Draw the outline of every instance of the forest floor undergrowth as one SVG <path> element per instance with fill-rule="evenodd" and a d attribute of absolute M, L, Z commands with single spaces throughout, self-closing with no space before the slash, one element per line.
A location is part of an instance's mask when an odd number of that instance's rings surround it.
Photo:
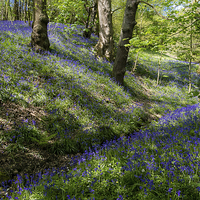
<path fill-rule="evenodd" d="M 192 92 L 188 94 L 188 85 L 187 62 L 173 60 L 168 56 L 163 56 L 159 84 L 156 84 L 159 55 L 153 52 L 144 52 L 140 55 L 135 73 L 130 72 L 134 63 L 135 55 L 130 54 L 125 77 L 125 87 L 118 86 L 111 78 L 112 64 L 104 60 L 95 57 L 93 48 L 98 39 L 94 34 L 90 40 L 81 36 L 81 27 L 72 25 L 52 24 L 48 26 L 48 32 L 51 44 L 51 51 L 46 55 L 40 55 L 32 51 L 28 45 L 30 40 L 31 28 L 23 22 L 16 22 L 0 21 L 0 59 L 0 171 L 0 197 L 4 199 L 25 199 L 24 195 L 28 199 L 48 199 L 49 195 L 53 195 L 52 199 L 73 199 L 87 199 L 91 198 L 102 199 L 119 188 L 118 192 L 108 199 L 126 199 L 127 194 L 137 195 L 137 199 L 142 199 L 143 193 L 137 188 L 150 186 L 151 177 L 143 184 L 134 177 L 128 181 L 129 171 L 122 163 L 128 163 L 135 148 L 131 145 L 131 140 L 137 147 L 136 136 L 145 144 L 149 152 L 157 152 L 159 145 L 152 143 L 150 148 L 141 137 L 146 130 L 156 128 L 155 132 L 164 127 L 160 121 L 171 112 L 177 112 L 177 123 L 174 118 L 170 123 L 176 126 L 179 120 L 182 127 L 185 122 L 180 121 L 183 117 L 178 116 L 181 112 L 185 113 L 189 112 L 193 120 L 199 119 L 199 87 L 200 79 L 197 73 L 198 65 L 192 64 Z M 105 188 L 102 180 L 102 188 L 97 186 L 94 194 L 92 180 L 84 180 L 85 175 L 80 175 L 86 183 L 92 183 L 90 189 L 85 193 L 78 189 L 74 192 L 69 189 L 60 190 L 41 182 L 41 177 L 47 173 L 50 178 L 50 174 L 60 174 L 75 169 L 78 164 L 83 167 L 84 163 L 88 166 L 92 165 L 96 169 L 100 164 L 90 161 L 92 152 L 99 156 L 97 160 L 106 155 L 109 167 L 118 170 L 118 174 L 125 173 L 123 180 L 113 172 L 115 177 L 122 185 L 129 182 L 131 186 L 127 191 L 118 186 L 107 183 L 112 188 L 99 198 L 95 195 L 99 195 Z M 35 183 L 34 187 L 44 184 L 44 189 L 28 194 L 25 190 L 19 191 L 19 185 L 23 183 L 31 191 L 27 176 Z M 192 129 L 187 131 L 198 138 L 200 122 Z M 108 145 L 114 141 L 113 146 L 123 145 L 115 150 L 104 150 Z M 149 199 L 164 196 L 153 193 L 150 187 Z M 148 156 L 138 171 L 138 177 L 145 163 L 151 165 Z M 195 105 L 195 109 L 191 108 L 193 115 L 187 109 L 179 110 Z M 121 158 L 120 168 L 114 167 Z M 178 193 L 174 192 L 174 199 L 179 198 Z M 199 172 L 197 168 L 196 174 L 199 181 Z M 55 180 L 52 184 L 60 185 Z M 195 198 L 199 195 L 194 191 Z M 165 185 L 159 193 L 164 191 Z M 66 196 L 63 191 L 71 195 Z M 195 163 L 198 167 L 199 160 Z M 85 167 L 86 172 L 90 167 Z M 80 180 L 75 180 L 74 185 Z M 153 169 L 148 169 L 153 173 Z M 137 155 L 141 158 L 138 151 Z M 168 194 L 166 198 L 170 199 Z"/>

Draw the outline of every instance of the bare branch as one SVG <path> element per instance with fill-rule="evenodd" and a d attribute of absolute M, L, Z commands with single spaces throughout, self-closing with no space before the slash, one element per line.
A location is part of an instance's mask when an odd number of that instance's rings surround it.
<path fill-rule="evenodd" d="M 111 14 L 112 14 L 118 10 L 124 8 L 126 5 L 119 7 L 112 11 Z"/>
<path fill-rule="evenodd" d="M 153 5 L 152 5 L 145 1 L 138 1 L 138 3 L 142 3 L 146 4 L 152 8 L 153 8 L 156 13 L 161 17 L 164 19 L 171 20 L 173 20 L 173 18 L 168 18 L 164 16 L 159 13 L 158 12 Z"/>

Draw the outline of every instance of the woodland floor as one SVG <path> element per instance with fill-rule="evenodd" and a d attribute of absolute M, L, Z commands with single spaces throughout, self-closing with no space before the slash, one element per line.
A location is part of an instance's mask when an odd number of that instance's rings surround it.
<path fill-rule="evenodd" d="M 72 157 L 78 157 L 81 155 L 80 153 L 68 155 L 56 155 L 50 153 L 45 149 L 38 148 L 35 144 L 31 145 L 29 143 L 28 148 L 24 149 L 18 149 L 9 151 L 7 147 L 9 143 L 1 142 L 0 145 L 0 169 L 5 175 L 5 180 L 16 179 L 17 174 L 22 176 L 25 174 L 30 175 L 35 174 L 40 172 L 44 173 L 46 169 L 60 168 L 64 166 L 68 167 Z M 0 118 L 0 134 L 5 134 L 5 132 L 9 132 L 15 129 L 20 125 L 22 121 L 27 120 L 34 120 L 37 124 L 41 124 L 41 117 L 45 114 L 42 108 L 30 106 L 25 108 L 12 102 L 1 103 L 1 101 L 0 106 L 1 113 Z M 0 196 L 3 195 L 3 191 L 0 191 Z"/>
<path fill-rule="evenodd" d="M 44 173 L 46 168 L 52 170 L 56 168 L 66 167 L 66 168 L 70 167 L 70 161 L 72 161 L 72 158 L 81 156 L 81 153 L 66 155 L 57 155 L 50 153 L 47 149 L 39 147 L 34 144 L 30 145 L 30 144 L 23 146 L 28 146 L 28 148 L 25 148 L 13 150 L 13 148 L 6 148 L 9 144 L 1 141 L 0 146 L 0 169 L 5 175 L 5 180 L 17 179 L 17 174 L 24 176 L 25 174 L 30 175 L 35 174 L 40 172 Z M 1 112 L 0 119 L 0 134 L 8 133 L 20 126 L 22 122 L 26 120 L 30 121 L 34 120 L 38 126 L 39 125 L 42 131 L 42 118 L 46 113 L 43 111 L 46 109 L 39 107 L 34 107 L 29 104 L 26 108 L 17 104 L 8 101 L 5 103 L 0 100 L 0 108 Z M 157 119 L 162 116 L 154 115 L 149 115 L 149 119 L 147 119 L 148 123 L 152 120 Z M 142 99 L 143 104 L 145 107 L 150 104 L 149 99 Z M 0 191 L 0 197 L 4 193 Z M 148 93 L 148 91 L 145 92 Z"/>

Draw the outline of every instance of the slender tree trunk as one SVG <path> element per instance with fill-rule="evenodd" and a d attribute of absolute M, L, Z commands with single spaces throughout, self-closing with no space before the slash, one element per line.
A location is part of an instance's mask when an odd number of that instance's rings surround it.
<path fill-rule="evenodd" d="M 92 8 L 88 8 L 87 13 L 88 11 L 88 16 L 86 21 L 85 30 L 83 32 L 83 37 L 88 38 L 92 37 L 91 36 L 91 32 L 92 33 L 94 32 L 95 20 L 97 13 L 97 0 L 94 0 L 93 3 L 93 4 Z"/>
<path fill-rule="evenodd" d="M 94 32 L 99 38 L 99 26 L 100 28 L 99 23 L 99 16 L 97 11 L 97 19 L 96 17 L 95 21 L 94 25 L 95 23 L 94 28 Z M 98 5 L 97 3 L 97 7 L 98 9 Z"/>
<path fill-rule="evenodd" d="M 189 63 L 189 89 L 188 91 L 190 94 L 191 90 L 191 60 L 192 60 L 190 56 Z"/>
<path fill-rule="evenodd" d="M 35 20 L 35 1 L 37 0 L 32 0 L 33 13 L 32 14 L 32 28 L 33 28 Z"/>
<path fill-rule="evenodd" d="M 133 68 L 132 69 L 132 73 L 134 73 L 136 69 L 137 65 L 138 58 L 139 54 L 139 52 L 138 50 L 136 57 L 135 63 Z"/>
<path fill-rule="evenodd" d="M 7 3 L 8 2 L 4 1 L 3 10 L 3 20 L 7 20 L 6 15 L 6 9 Z"/>
<path fill-rule="evenodd" d="M 9 20 L 12 20 L 12 12 L 10 2 L 10 0 L 8 0 L 8 16 Z M 9 12 L 10 14 L 10 19 L 9 16 Z"/>
<path fill-rule="evenodd" d="M 5 2 L 2 2 L 1 15 L 2 20 L 5 20 Z"/>
<path fill-rule="evenodd" d="M 127 0 L 124 16 L 120 38 L 117 50 L 117 52 L 113 68 L 113 76 L 119 85 L 124 85 L 124 77 L 126 70 L 126 63 L 129 51 L 129 47 L 125 47 L 126 44 L 129 44 L 129 41 L 132 37 L 133 30 L 134 26 L 138 23 L 135 20 L 135 16 L 137 11 L 138 5 L 138 1 L 136 0 Z"/>
<path fill-rule="evenodd" d="M 36 50 L 36 52 L 48 51 L 50 45 L 47 33 L 47 25 L 49 21 L 46 11 L 46 0 L 35 0 L 35 18 L 32 32 L 31 37 L 31 43 L 32 47 Z"/>
<path fill-rule="evenodd" d="M 14 21 L 19 20 L 19 16 L 18 7 L 19 7 L 18 0 L 14 0 L 14 9 L 13 7 L 14 13 Z"/>
<path fill-rule="evenodd" d="M 157 85 L 158 87 L 160 76 L 161 61 L 163 52 L 163 51 L 161 51 L 161 55 L 159 59 L 158 69 L 157 76 Z"/>
<path fill-rule="evenodd" d="M 52 10 L 51 8 L 51 13 L 49 13 L 48 18 L 49 18 L 49 22 L 51 22 L 51 18 Z M 52 4 L 51 0 L 45 0 L 47 1 L 47 5 L 52 5 Z"/>
<path fill-rule="evenodd" d="M 98 56 L 103 57 L 110 61 L 113 60 L 114 55 L 113 46 L 114 48 L 113 33 L 112 21 L 111 6 L 111 0 L 98 0 L 98 6 L 99 24 L 100 25 L 99 28 L 100 28 L 99 33 L 99 40 L 95 48 Z"/>
<path fill-rule="evenodd" d="M 19 19 L 21 22 L 22 18 L 22 2 L 23 1 L 19 0 L 19 5 L 18 3 L 19 6 L 18 7 Z"/>
<path fill-rule="evenodd" d="M 24 21 L 26 24 L 27 16 L 27 0 L 24 0 Z"/>
<path fill-rule="evenodd" d="M 97 0 L 94 0 L 93 5 L 91 16 L 90 21 L 90 27 L 92 27 L 92 32 L 94 32 L 93 27 L 94 29 L 96 14 L 97 16 L 97 10 L 98 12 L 97 7 Z"/>
<path fill-rule="evenodd" d="M 30 20 L 31 22 L 30 18 L 31 14 L 30 16 L 30 0 L 28 0 L 28 6 L 27 4 L 28 10 L 28 23 L 30 27 L 31 25 L 31 23 Z"/>
<path fill-rule="evenodd" d="M 21 21 L 25 20 L 24 19 L 24 8 L 25 0 L 21 0 L 21 7 L 20 5 L 21 13 Z"/>
<path fill-rule="evenodd" d="M 4 8 L 3 10 L 4 6 L 2 1 L 1 4 L 1 20 L 3 20 L 3 14 L 4 16 L 3 12 L 4 14 Z"/>
<path fill-rule="evenodd" d="M 1 20 L 4 20 L 4 6 L 2 1 L 1 4 Z"/>
<path fill-rule="evenodd" d="M 194 20 L 191 20 L 190 35 L 190 52 L 189 67 L 189 94 L 191 91 L 191 85 L 192 87 L 191 78 L 191 66 L 193 51 L 193 42 L 192 27 L 192 21 Z"/>
<path fill-rule="evenodd" d="M 3 7 L 2 5 L 1 12 L 1 20 L 3 20 Z"/>
<path fill-rule="evenodd" d="M 14 20 L 13 17 L 13 8 L 12 10 L 11 6 L 9 2 L 9 8 L 10 16 L 10 20 L 13 21 Z"/>
<path fill-rule="evenodd" d="M 5 20 L 8 20 L 8 6 L 10 2 L 9 1 L 9 0 L 6 1 L 5 14 Z"/>
<path fill-rule="evenodd" d="M 86 3 L 85 5 L 85 8 L 87 12 L 87 17 L 85 25 L 85 29 L 83 31 L 83 37 L 88 38 L 90 38 L 91 34 L 91 30 L 92 32 L 91 27 L 89 27 L 90 18 L 91 14 L 91 8 L 90 7 L 86 7 Z"/>

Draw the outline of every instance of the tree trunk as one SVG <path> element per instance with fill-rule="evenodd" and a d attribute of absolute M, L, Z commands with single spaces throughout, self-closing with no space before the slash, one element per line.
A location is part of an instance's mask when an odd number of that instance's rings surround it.
<path fill-rule="evenodd" d="M 18 10 L 19 16 L 19 20 L 21 20 L 21 0 L 19 0 L 18 5 Z"/>
<path fill-rule="evenodd" d="M 91 7 L 87 7 L 86 4 L 84 6 L 86 10 L 87 14 L 87 18 L 85 24 L 85 29 L 83 31 L 83 37 L 88 38 L 90 38 L 91 37 L 91 33 L 92 29 L 93 28 L 89 27 L 89 23 L 91 14 Z"/>
<path fill-rule="evenodd" d="M 189 91 L 188 91 L 190 94 L 192 86 L 191 75 L 191 65 L 193 53 L 193 41 L 192 28 L 192 24 L 193 20 L 191 19 L 190 34 L 190 48 L 189 63 Z"/>
<path fill-rule="evenodd" d="M 87 8 L 85 4 L 85 8 L 88 14 L 87 19 L 85 24 L 85 28 L 83 32 L 83 37 L 88 38 L 90 38 L 92 33 L 94 32 L 94 25 L 97 12 L 97 0 L 94 0 L 93 5 L 93 6 L 88 8 L 88 6 Z"/>
<path fill-rule="evenodd" d="M 8 2 L 4 1 L 4 5 L 2 6 L 3 10 L 3 20 L 7 20 L 6 15 L 7 15 L 6 12 L 6 7 L 7 3 Z"/>
<path fill-rule="evenodd" d="M 10 18 L 11 22 L 13 19 L 13 9 L 11 8 L 11 4 L 9 0 L 9 6 Z"/>
<path fill-rule="evenodd" d="M 137 65 L 138 58 L 139 54 L 139 52 L 138 50 L 136 57 L 135 63 L 133 68 L 132 69 L 132 73 L 134 73 L 136 69 Z"/>
<path fill-rule="evenodd" d="M 97 11 L 97 18 L 95 19 L 94 26 L 94 30 L 95 36 L 96 34 L 99 38 L 99 26 L 100 28 L 99 23 L 99 16 Z M 97 6 L 98 8 L 98 5 Z"/>
<path fill-rule="evenodd" d="M 20 0 L 16 0 L 18 1 L 18 12 L 17 10 L 18 14 L 18 20 L 22 20 L 20 18 Z"/>
<path fill-rule="evenodd" d="M 8 5 L 10 4 L 9 0 L 7 0 L 6 2 L 6 6 L 5 10 L 6 8 L 5 13 L 5 20 L 8 20 Z"/>
<path fill-rule="evenodd" d="M 92 33 L 94 31 L 93 28 L 94 28 L 95 20 L 97 13 L 97 0 L 94 0 L 93 5 L 91 16 L 90 21 L 90 27 L 92 27 Z"/>
<path fill-rule="evenodd" d="M 19 14 L 18 9 L 19 5 L 17 0 L 14 0 L 14 9 L 13 7 L 14 13 L 14 21 L 19 20 Z"/>
<path fill-rule="evenodd" d="M 46 0 L 35 0 L 35 16 L 33 28 L 31 36 L 31 43 L 32 47 L 36 50 L 36 52 L 48 51 L 50 45 L 47 33 L 47 31 L 48 17 L 46 11 Z"/>
<path fill-rule="evenodd" d="M 24 0 L 24 21 L 26 24 L 27 14 L 27 0 Z"/>
<path fill-rule="evenodd" d="M 8 0 L 8 10 L 10 14 L 10 16 L 9 20 L 12 20 L 12 12 L 10 0 Z M 9 15 L 8 16 L 9 18 Z"/>
<path fill-rule="evenodd" d="M 98 56 L 103 57 L 110 61 L 113 60 L 113 56 L 114 52 L 113 49 L 114 45 L 113 38 L 112 16 L 111 11 L 111 0 L 98 0 L 98 6 L 99 24 L 100 25 L 99 28 L 100 28 L 99 33 L 99 40 L 95 48 Z"/>
<path fill-rule="evenodd" d="M 158 87 L 160 77 L 160 73 L 161 63 L 163 52 L 164 51 L 161 51 L 161 55 L 159 59 L 158 69 L 157 74 L 157 85 Z"/>
<path fill-rule="evenodd" d="M 33 7 L 32 18 L 32 28 L 33 28 L 35 20 L 35 1 L 37 0 L 32 0 L 32 5 L 31 6 Z"/>
<path fill-rule="evenodd" d="M 129 41 L 132 37 L 133 30 L 134 26 L 138 23 L 135 20 L 135 16 L 137 11 L 138 5 L 138 1 L 136 0 L 127 0 L 124 16 L 121 32 L 120 37 L 119 43 L 118 45 L 117 52 L 113 68 L 113 76 L 119 85 L 123 85 L 124 83 L 124 77 L 126 70 L 126 63 L 129 51 L 129 47 L 125 47 L 126 44 L 129 44 Z"/>
<path fill-rule="evenodd" d="M 4 20 L 4 6 L 2 1 L 1 4 L 2 2 L 1 7 L 1 20 Z"/>
<path fill-rule="evenodd" d="M 1 12 L 1 16 L 2 20 L 5 20 L 5 6 L 6 6 L 5 2 L 0 2 L 2 3 Z"/>
<path fill-rule="evenodd" d="M 30 13 L 30 0 L 28 0 L 27 4 L 28 3 L 27 7 L 28 9 L 28 22 L 29 26 L 31 26 L 30 17 L 31 16 Z"/>

